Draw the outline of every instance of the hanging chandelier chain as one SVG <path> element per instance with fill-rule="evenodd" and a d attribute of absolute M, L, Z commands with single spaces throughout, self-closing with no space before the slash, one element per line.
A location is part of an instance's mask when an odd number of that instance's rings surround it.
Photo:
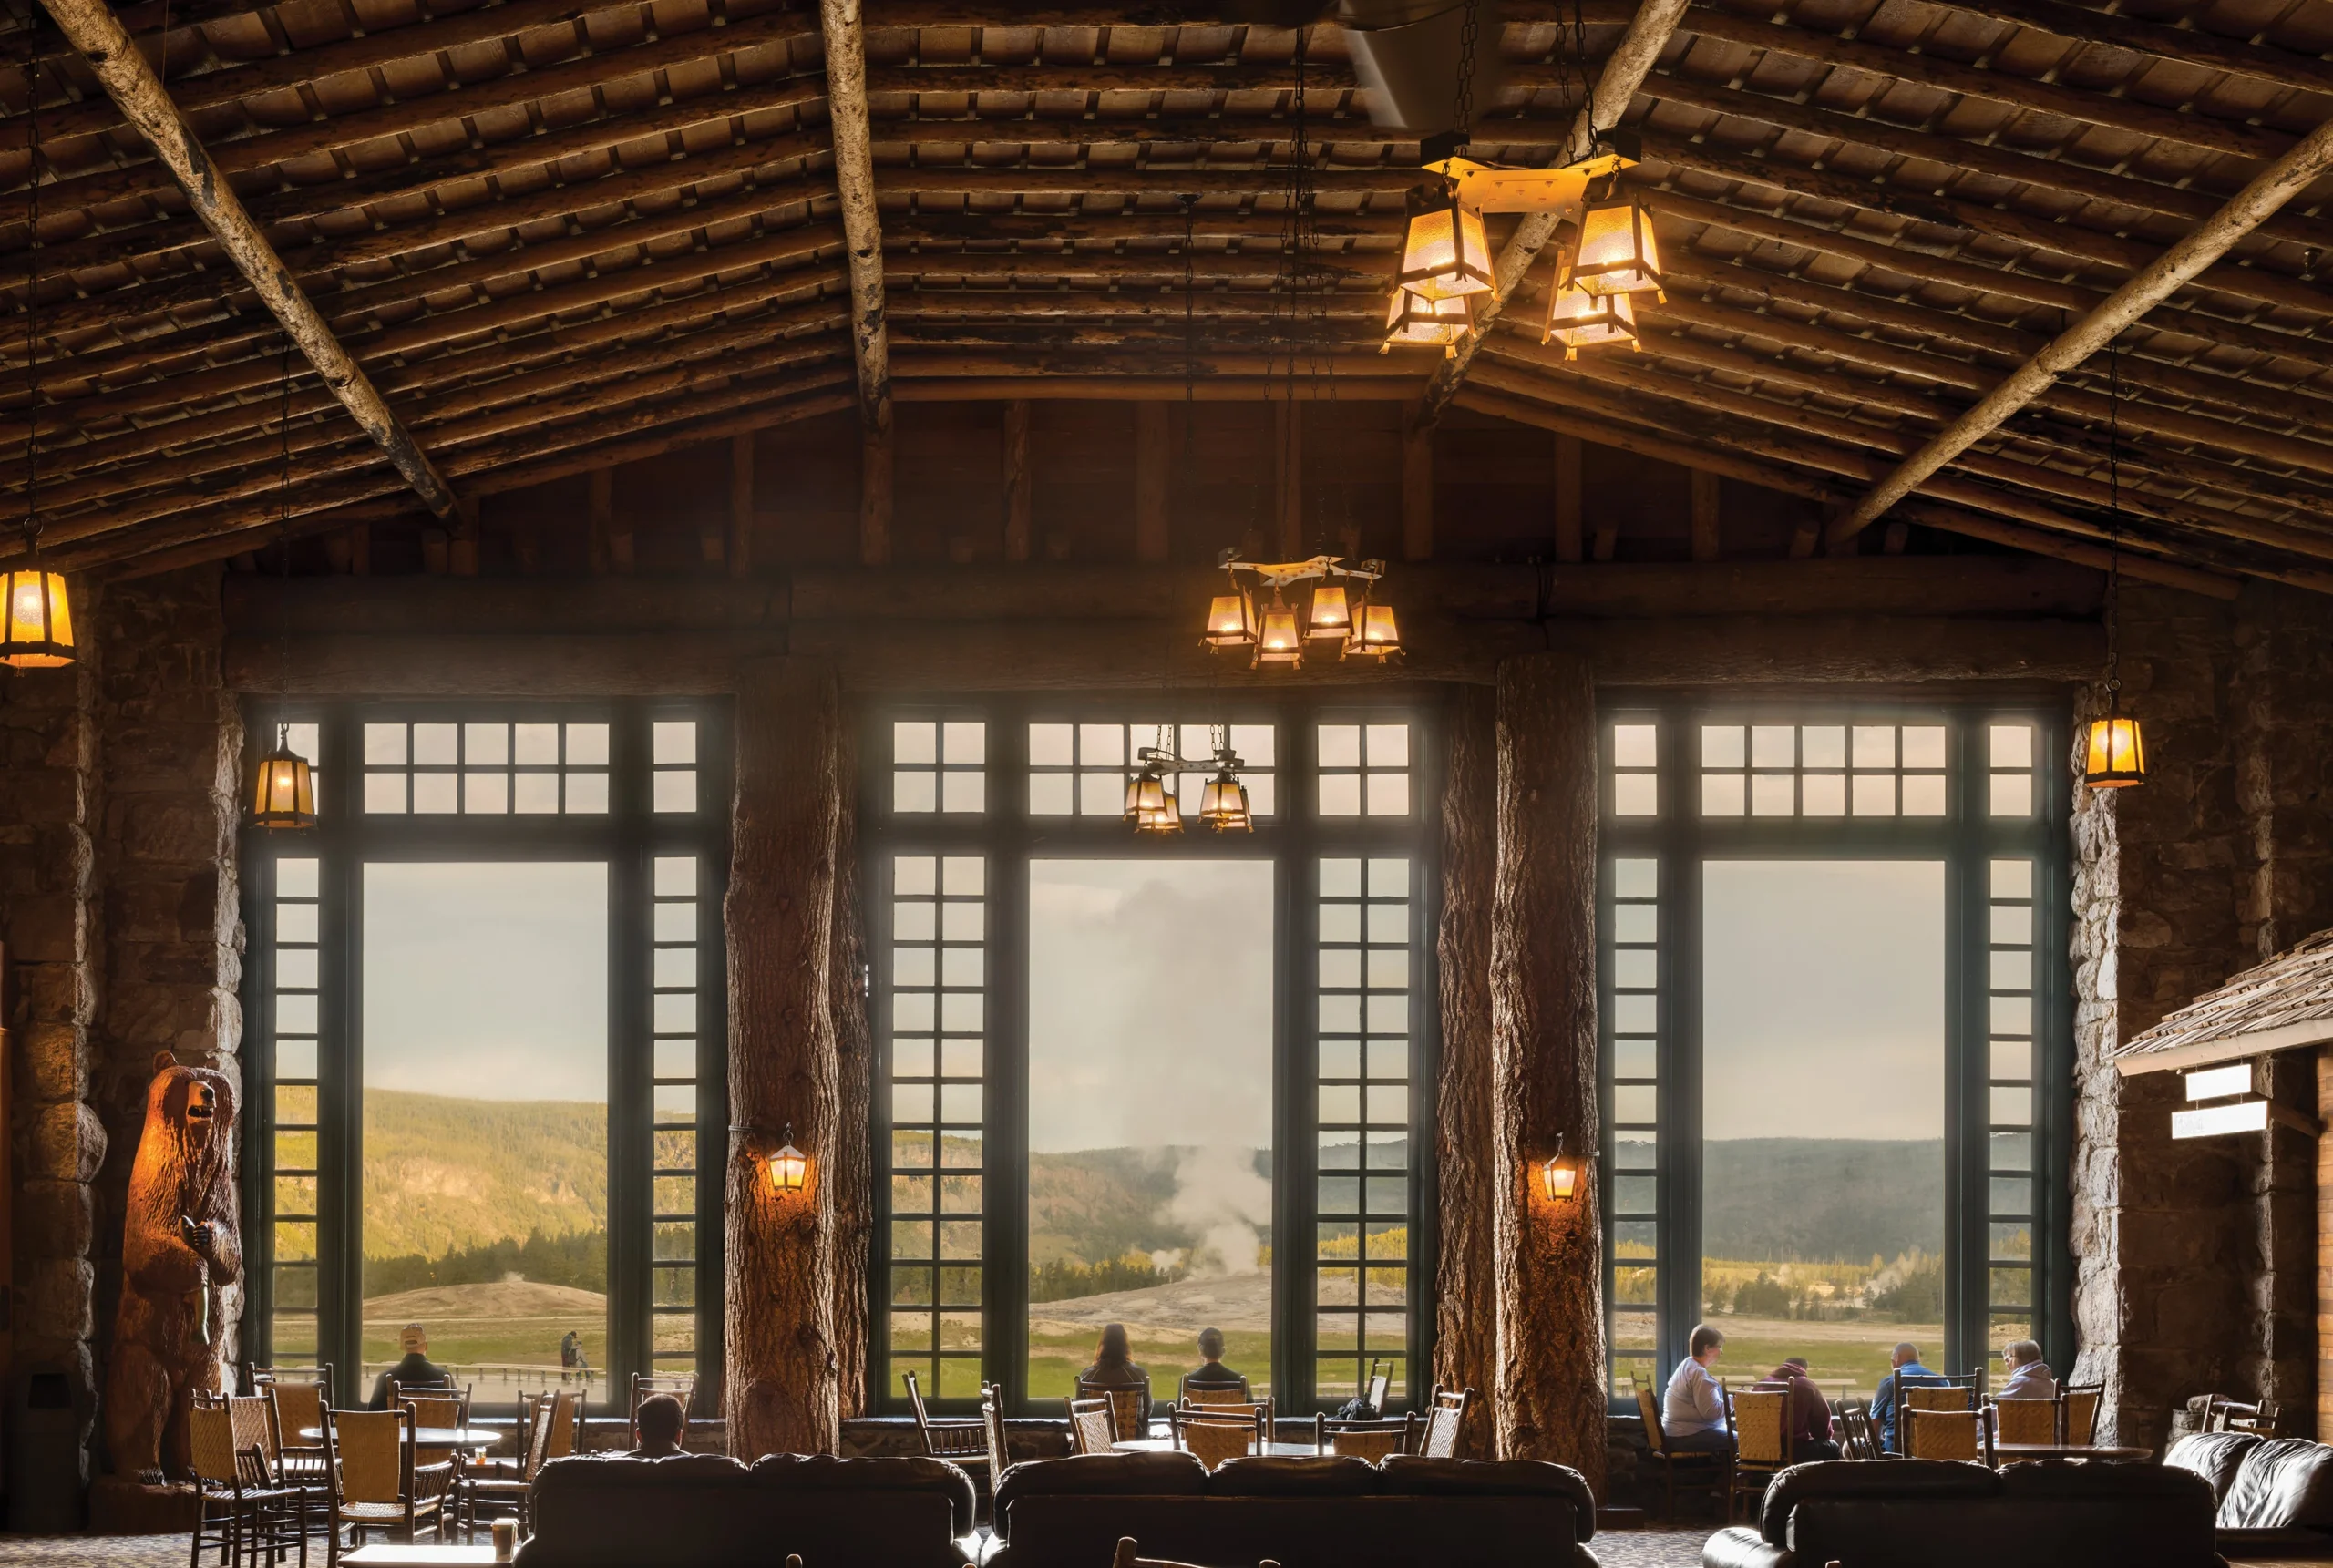
<path fill-rule="evenodd" d="M 1480 0 L 1465 0 L 1454 111 L 1454 128 L 1464 138 L 1469 131 L 1473 108 L 1473 90 L 1475 52 L 1479 36 Z"/>
<path fill-rule="evenodd" d="M 2119 342 L 2110 345 L 2108 352 L 2110 380 L 2109 432 L 2109 498 L 2108 528 L 2109 579 L 2107 586 L 2105 612 L 2108 644 L 2106 689 L 2112 697 L 2119 692 L 2119 596 L 2120 580 L 2119 446 L 2120 364 L 2121 347 Z"/>

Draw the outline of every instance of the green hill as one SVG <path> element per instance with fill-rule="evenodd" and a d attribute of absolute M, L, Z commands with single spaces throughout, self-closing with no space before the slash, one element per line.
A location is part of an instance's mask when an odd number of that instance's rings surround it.
<path fill-rule="evenodd" d="M 1945 1202 L 1942 1140 L 1906 1141 L 1774 1138 L 1712 1141 L 1704 1145 L 1704 1255 L 1717 1258 L 1857 1262 L 1916 1252 L 1942 1251 Z"/>
<path fill-rule="evenodd" d="M 499 1243 L 603 1233 L 607 1224 L 607 1112 L 604 1103 L 478 1100 L 370 1089 L 364 1097 L 364 1247 L 368 1260 L 419 1255 L 432 1258 Z"/>

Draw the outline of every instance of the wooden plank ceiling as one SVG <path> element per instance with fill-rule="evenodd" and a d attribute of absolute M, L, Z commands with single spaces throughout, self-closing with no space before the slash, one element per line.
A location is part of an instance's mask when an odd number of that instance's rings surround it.
<path fill-rule="evenodd" d="M 1087 395 L 1263 395 L 1296 355 L 1299 394 L 1416 397 L 1443 362 L 1434 351 L 1374 352 L 1418 145 L 1372 127 L 1335 26 L 1296 33 L 1155 0 L 1123 8 L 984 6 L 972 0 L 866 0 L 862 101 L 838 69 L 830 121 L 826 36 L 849 47 L 848 6 L 751 0 L 146 0 L 115 13 L 294 281 L 471 516 L 479 496 L 899 394 L 995 396 L 1003 378 L 1070 377 Z M 1630 178 L 1658 218 L 1670 296 L 1644 314 L 1644 352 L 1561 354 L 1538 344 L 1547 260 L 1534 268 L 1459 384 L 1456 405 L 1811 496 L 1837 513 L 2333 115 L 2333 0 L 2130 0 L 2116 13 L 2061 0 L 1704 0 L 1690 7 L 1624 116 L 1645 157 Z M 77 568 L 248 550 L 281 527 L 283 333 L 268 310 L 57 24 L 18 8 L 0 44 L 0 177 L 18 193 L 0 236 L 10 321 L 0 332 L 0 518 L 25 512 L 28 352 L 39 353 L 38 491 L 45 555 Z M 2333 580 L 2333 180 L 2321 179 L 2121 337 L 2121 492 L 2128 548 L 2173 562 L 2326 589 Z M 2104 533 L 2112 368 L 2087 361 L 1926 484 L 1896 518 L 2094 561 Z M 1536 0 L 1500 7 L 1505 79 L 1475 125 L 1476 154 L 1524 165 L 1557 157 L 1581 94 L 1634 15 L 1628 1 Z M 301 352 L 291 360 L 292 527 L 324 529 L 423 512 L 415 486 Z M 29 249 L 26 57 L 40 56 L 40 246 Z M 1312 201 L 1290 221 L 1291 152 L 1300 108 Z M 1290 245 L 1301 244 L 1312 285 L 1288 288 Z M 36 266 L 38 335 L 21 318 Z"/>

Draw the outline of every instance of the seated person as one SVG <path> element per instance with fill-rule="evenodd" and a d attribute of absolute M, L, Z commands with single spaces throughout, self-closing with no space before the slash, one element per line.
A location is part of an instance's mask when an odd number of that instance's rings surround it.
<path fill-rule="evenodd" d="M 1732 1436 L 1726 1427 L 1722 1393 L 1708 1369 L 1721 1355 L 1725 1336 L 1714 1327 L 1704 1324 L 1694 1327 L 1689 1340 L 1689 1358 L 1677 1366 L 1666 1386 L 1661 1414 L 1662 1432 L 1671 1451 L 1731 1454 L 1735 1447 Z"/>
<path fill-rule="evenodd" d="M 1202 1329 L 1197 1336 L 1197 1347 L 1203 1364 L 1182 1378 L 1184 1389 L 1237 1389 L 1242 1401 L 1249 1399 L 1249 1383 L 1245 1376 L 1222 1364 L 1226 1338 L 1218 1328 L 1210 1327 Z"/>
<path fill-rule="evenodd" d="M 1883 1377 L 1870 1401 L 1868 1415 L 1880 1432 L 1883 1448 L 1890 1453 L 1898 1451 L 1896 1437 L 1900 1384 L 1915 1378 L 1936 1378 L 1939 1376 L 1920 1364 L 1918 1348 L 1911 1342 L 1899 1342 L 1891 1353 L 1892 1372 Z"/>
<path fill-rule="evenodd" d="M 1094 1363 L 1077 1376 L 1081 1390 L 1135 1388 L 1142 1390 L 1138 1419 L 1146 1424 L 1150 1414 L 1149 1378 L 1146 1369 L 1132 1361 L 1127 1333 L 1123 1324 L 1105 1324 L 1097 1344 Z"/>
<path fill-rule="evenodd" d="M 2043 1361 L 2040 1347 L 2035 1341 L 2025 1339 L 2010 1343 L 2004 1348 L 2003 1356 L 2009 1373 L 1995 1397 L 2006 1399 L 2053 1399 L 2057 1393 L 2057 1385 L 2050 1370 Z"/>
<path fill-rule="evenodd" d="M 642 1400 L 635 1416 L 639 1444 L 630 1451 L 629 1458 L 660 1459 L 683 1453 L 681 1440 L 683 1424 L 683 1410 L 678 1399 L 670 1394 L 658 1394 Z"/>
<path fill-rule="evenodd" d="M 1827 1400 L 1808 1375 L 1808 1364 L 1804 1358 L 1795 1357 L 1788 1358 L 1763 1381 L 1784 1387 L 1791 1392 L 1790 1422 L 1793 1457 L 1800 1462 L 1839 1459 L 1840 1448 L 1834 1439 L 1833 1425 Z"/>
<path fill-rule="evenodd" d="M 427 1387 L 450 1388 L 453 1380 L 447 1370 L 427 1358 L 427 1340 L 425 1327 L 417 1322 L 406 1324 L 400 1333 L 400 1348 L 404 1355 L 399 1362 L 384 1372 L 376 1381 L 368 1404 L 369 1409 L 384 1410 L 389 1408 L 389 1389 L 392 1382 L 405 1389 Z"/>

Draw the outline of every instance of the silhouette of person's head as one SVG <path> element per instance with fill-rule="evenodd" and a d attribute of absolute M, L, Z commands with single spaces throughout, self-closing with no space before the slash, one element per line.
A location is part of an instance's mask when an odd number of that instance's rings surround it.
<path fill-rule="evenodd" d="M 1123 1366 L 1130 1363 L 1131 1358 L 1128 1336 L 1123 1324 L 1112 1323 L 1105 1326 L 1099 1338 L 1095 1353 L 1095 1365 L 1105 1367 Z"/>
<path fill-rule="evenodd" d="M 647 1451 L 670 1453 L 678 1451 L 683 1422 L 683 1413 L 679 1399 L 670 1395 L 659 1394 L 642 1400 L 636 1419 L 641 1449 Z"/>
<path fill-rule="evenodd" d="M 1225 1337 L 1218 1328 L 1210 1327 L 1202 1329 L 1197 1336 L 1197 1346 L 1203 1359 L 1209 1362 L 1218 1362 L 1221 1360 L 1225 1348 Z"/>

